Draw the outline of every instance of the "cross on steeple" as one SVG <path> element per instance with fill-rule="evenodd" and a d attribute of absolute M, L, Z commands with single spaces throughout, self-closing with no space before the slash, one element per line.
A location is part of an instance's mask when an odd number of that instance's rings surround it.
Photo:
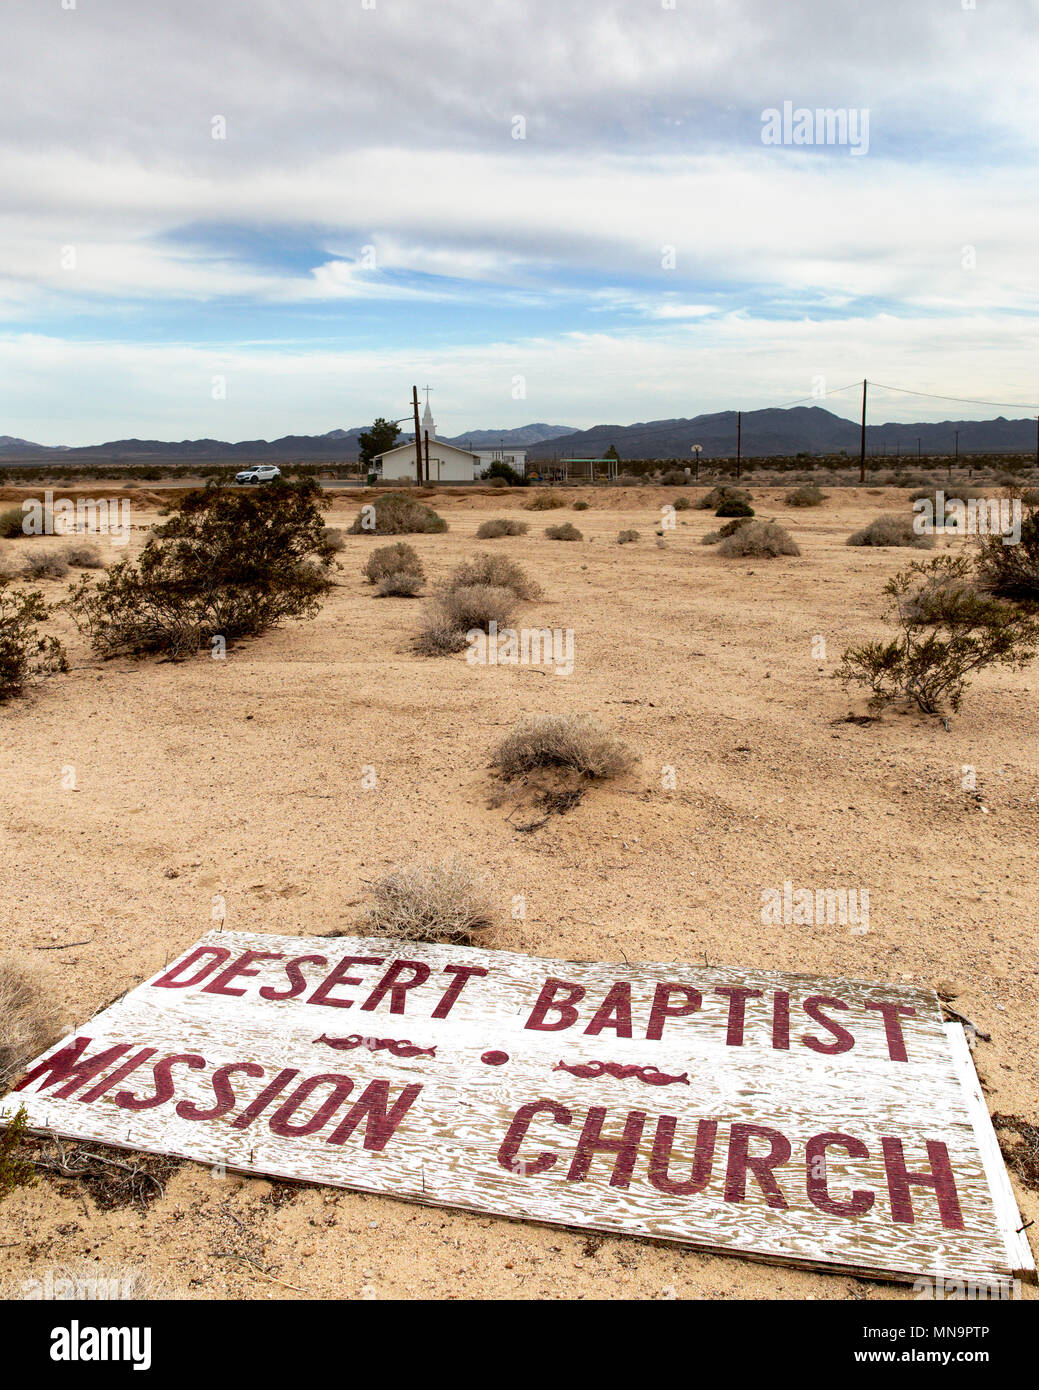
<path fill-rule="evenodd" d="M 432 388 L 428 385 L 423 388 L 426 394 L 426 405 L 429 406 L 429 394 Z"/>

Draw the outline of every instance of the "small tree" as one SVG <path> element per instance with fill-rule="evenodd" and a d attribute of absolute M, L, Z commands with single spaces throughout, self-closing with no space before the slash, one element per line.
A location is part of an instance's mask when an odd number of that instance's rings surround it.
<path fill-rule="evenodd" d="M 876 711 L 898 698 L 915 703 L 923 713 L 943 716 L 945 706 L 958 711 L 970 674 L 993 664 L 1021 668 L 1035 655 L 1039 642 L 1039 622 L 1011 605 L 976 590 L 969 556 L 959 555 L 914 563 L 890 579 L 883 590 L 888 597 L 887 616 L 901 630 L 889 643 L 875 641 L 846 649 L 836 677 L 846 685 L 853 681 L 871 688 L 870 707 Z"/>
<path fill-rule="evenodd" d="M 32 677 L 68 670 L 68 660 L 63 646 L 55 636 L 40 636 L 39 626 L 51 612 L 38 590 L 9 589 L 10 577 L 0 573 L 0 702 L 21 692 Z"/>
<path fill-rule="evenodd" d="M 486 471 L 484 477 L 488 480 L 496 478 L 502 479 L 510 486 L 527 486 L 527 478 L 502 460 L 495 460 Z"/>
<path fill-rule="evenodd" d="M 215 485 L 187 494 L 169 520 L 154 531 L 137 561 L 121 560 L 95 583 L 85 576 L 72 588 L 67 604 L 75 620 L 100 655 L 163 653 L 181 660 L 219 636 L 227 643 L 258 634 L 288 618 L 306 619 L 316 616 L 322 595 L 329 589 L 333 553 L 326 540 L 321 508 L 330 505 L 312 478 L 293 483 L 276 482 L 261 488 L 229 492 Z"/>
<path fill-rule="evenodd" d="M 363 470 L 367 470 L 377 456 L 393 448 L 401 432 L 399 426 L 395 423 L 379 417 L 374 422 L 370 429 L 361 433 L 358 438 L 360 464 Z"/>

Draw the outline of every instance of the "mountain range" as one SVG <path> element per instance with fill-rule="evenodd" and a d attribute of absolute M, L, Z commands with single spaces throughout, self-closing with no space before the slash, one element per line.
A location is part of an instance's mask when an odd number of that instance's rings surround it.
<path fill-rule="evenodd" d="M 691 459 L 692 444 L 702 445 L 702 458 L 732 457 L 736 454 L 737 412 L 725 412 L 623 425 L 598 425 L 584 431 L 540 422 L 510 429 L 473 429 L 443 441 L 471 449 L 506 447 L 526 448 L 528 460 L 601 457 L 612 445 L 621 459 Z M 272 441 L 254 440 L 234 443 L 213 439 L 171 441 L 124 439 L 87 447 L 43 446 L 10 436 L 0 436 L 0 463 L 34 460 L 60 454 L 62 464 L 89 462 L 96 464 L 246 461 L 354 461 L 358 455 L 358 437 L 368 426 L 332 430 L 320 435 L 289 435 Z M 1008 419 L 1001 416 L 994 419 L 868 425 L 867 450 L 870 455 L 913 455 L 919 449 L 922 454 L 1031 453 L 1038 448 L 1036 421 L 1030 418 Z M 859 454 L 860 430 L 858 423 L 817 406 L 749 411 L 742 414 L 742 452 L 746 458 L 804 454 Z M 402 433 L 399 443 L 407 443 L 414 436 Z"/>
<path fill-rule="evenodd" d="M 180 461 L 217 462 L 223 459 L 236 460 L 300 461 L 304 460 L 355 461 L 359 452 L 358 436 L 371 426 L 357 426 L 347 430 L 337 429 L 315 436 L 285 436 L 272 441 L 253 440 L 234 443 L 210 438 L 178 441 L 122 439 L 91 446 L 45 446 L 7 435 L 0 435 L 0 463 L 27 460 L 62 453 L 62 464 L 80 461 L 98 463 L 171 463 Z M 567 426 L 533 423 L 510 429 L 475 429 L 443 441 L 467 448 L 526 447 L 548 438 L 560 439 L 572 431 Z M 400 435 L 400 444 L 413 440 L 413 433 Z"/>
<path fill-rule="evenodd" d="M 588 430 L 572 432 L 559 440 L 543 440 L 528 450 L 528 460 L 548 459 L 561 454 L 570 457 L 601 457 L 612 445 L 622 459 L 679 459 L 684 464 L 690 460 L 692 444 L 702 444 L 702 458 L 734 457 L 737 450 L 737 412 L 729 411 L 692 417 L 623 425 L 598 425 Z M 961 453 L 1034 452 L 1037 447 L 1036 419 L 997 419 L 867 425 L 867 453 L 915 454 L 918 446 L 922 454 L 952 454 L 957 447 Z M 818 406 L 742 412 L 742 452 L 745 457 L 789 456 L 801 453 L 859 455 L 861 425 Z"/>

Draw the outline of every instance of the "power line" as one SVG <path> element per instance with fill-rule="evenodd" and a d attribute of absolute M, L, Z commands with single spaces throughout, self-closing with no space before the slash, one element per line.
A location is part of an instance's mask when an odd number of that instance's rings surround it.
<path fill-rule="evenodd" d="M 1020 403 L 998 402 L 973 398 L 963 398 L 922 392 L 909 389 L 889 386 L 870 380 L 869 384 L 873 387 L 921 397 L 962 403 L 993 406 L 1034 411 L 1039 411 L 1039 406 L 1034 404 Z"/>

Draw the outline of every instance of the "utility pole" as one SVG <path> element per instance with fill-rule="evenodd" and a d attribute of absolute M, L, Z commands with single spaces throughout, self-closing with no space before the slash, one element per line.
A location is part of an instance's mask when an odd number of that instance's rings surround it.
<path fill-rule="evenodd" d="M 429 437 L 428 431 L 424 431 L 425 467 L 425 480 L 428 485 L 430 481 Z"/>
<path fill-rule="evenodd" d="M 736 475 L 737 481 L 741 476 L 741 422 L 742 414 L 741 410 L 737 412 L 737 448 Z"/>
<path fill-rule="evenodd" d="M 422 459 L 422 445 L 420 429 L 417 392 L 417 387 L 413 385 L 413 405 L 416 459 L 416 474 L 417 482 L 420 486 L 423 480 Z"/>
<path fill-rule="evenodd" d="M 860 446 L 860 483 L 865 483 L 865 464 L 866 430 L 867 388 L 867 382 L 864 378 L 863 383 Z"/>

